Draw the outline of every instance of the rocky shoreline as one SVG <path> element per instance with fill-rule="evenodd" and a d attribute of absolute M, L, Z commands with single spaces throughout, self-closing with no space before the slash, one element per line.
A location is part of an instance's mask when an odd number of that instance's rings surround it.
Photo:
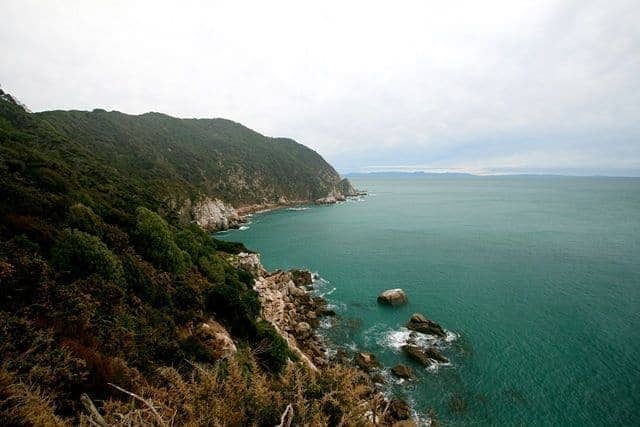
<path fill-rule="evenodd" d="M 380 402 L 375 422 L 379 425 L 407 426 L 426 425 L 438 425 L 434 417 L 419 420 L 410 406 L 404 400 L 385 397 L 383 390 L 384 379 L 381 374 L 383 367 L 372 353 L 356 352 L 352 357 L 325 341 L 317 331 L 323 318 L 331 317 L 336 315 L 324 298 L 314 295 L 314 290 L 318 277 L 306 270 L 296 270 L 267 272 L 262 265 L 258 253 L 241 253 L 230 258 L 231 263 L 253 275 L 255 281 L 254 288 L 258 294 L 262 307 L 261 317 L 271 323 L 301 361 L 314 371 L 331 364 L 344 364 L 357 367 L 367 374 L 369 380 L 370 394 Z M 407 358 L 425 367 L 430 367 L 437 363 L 448 363 L 447 359 L 433 346 L 424 346 L 420 344 L 417 335 L 423 333 L 439 337 L 444 336 L 444 328 L 420 314 L 414 314 L 406 325 L 412 332 L 402 349 Z M 415 374 L 410 367 L 401 362 L 389 370 L 394 376 L 407 380 L 415 379 Z"/>
<path fill-rule="evenodd" d="M 325 205 L 345 201 L 349 198 L 365 196 L 366 192 L 355 189 L 347 179 L 343 179 L 333 191 L 322 198 L 302 200 L 292 200 L 282 197 L 276 202 L 258 203 L 235 207 L 221 199 L 205 197 L 195 201 L 188 199 L 180 205 L 175 199 L 167 201 L 169 209 L 176 211 L 182 221 L 195 223 L 204 229 L 212 232 L 238 228 L 246 223 L 252 214 L 308 204 Z"/>

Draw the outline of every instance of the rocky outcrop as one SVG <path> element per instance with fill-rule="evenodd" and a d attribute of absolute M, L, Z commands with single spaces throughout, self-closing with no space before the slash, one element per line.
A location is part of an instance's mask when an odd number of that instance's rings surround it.
<path fill-rule="evenodd" d="M 409 366 L 402 364 L 398 364 L 391 369 L 392 374 L 400 378 L 407 379 L 413 378 L 414 376 L 413 372 Z"/>
<path fill-rule="evenodd" d="M 434 347 L 430 347 L 424 348 L 417 345 L 412 344 L 408 344 L 403 346 L 402 345 L 402 349 L 408 357 L 412 359 L 426 367 L 430 366 L 435 362 L 446 363 L 449 361 Z"/>
<path fill-rule="evenodd" d="M 306 289 L 310 273 L 305 274 L 298 270 L 286 272 L 278 271 L 271 273 L 266 273 L 256 277 L 254 288 L 257 292 L 262 306 L 262 317 L 273 324 L 276 329 L 287 342 L 292 350 L 309 366 L 314 369 L 327 363 L 327 355 L 324 343 L 313 331 L 320 324 L 319 319 L 326 311 L 326 301 L 319 297 L 315 297 Z M 300 285 L 296 285 L 296 278 Z"/>
<path fill-rule="evenodd" d="M 359 367 L 365 371 L 370 372 L 375 369 L 380 367 L 380 364 L 372 353 L 362 352 L 357 352 L 354 357 L 354 363 Z"/>
<path fill-rule="evenodd" d="M 346 178 L 344 178 L 339 182 L 338 186 L 338 190 L 342 195 L 347 196 L 357 196 L 361 193 L 359 191 L 354 188 L 351 182 Z"/>
<path fill-rule="evenodd" d="M 325 197 L 316 199 L 315 202 L 317 204 L 333 204 L 337 203 L 338 199 L 334 195 L 330 195 Z"/>
<path fill-rule="evenodd" d="M 409 405 L 404 400 L 398 399 L 391 399 L 388 410 L 389 417 L 394 421 L 398 421 L 409 420 L 411 416 L 411 409 Z"/>
<path fill-rule="evenodd" d="M 408 357 L 421 364 L 426 367 L 431 366 L 432 362 L 428 357 L 422 350 L 421 348 L 415 345 L 408 344 L 403 346 L 402 345 L 402 349 Z"/>
<path fill-rule="evenodd" d="M 226 204 L 221 200 L 209 197 L 205 197 L 195 201 L 188 199 L 178 209 L 178 215 L 184 221 L 193 222 L 205 229 L 211 231 L 218 231 L 236 227 L 245 221 L 231 205 Z M 175 201 L 170 201 L 168 206 L 172 207 L 176 204 Z"/>
<path fill-rule="evenodd" d="M 266 275 L 266 271 L 262 265 L 258 253 L 253 253 L 242 252 L 234 256 L 229 259 L 231 264 L 236 268 L 240 268 L 250 273 L 253 277 L 258 277 Z"/>
<path fill-rule="evenodd" d="M 290 270 L 291 275 L 294 282 L 296 286 L 300 287 L 304 286 L 308 287 L 313 284 L 313 276 L 311 272 L 307 270 Z"/>
<path fill-rule="evenodd" d="M 439 324 L 428 319 L 422 314 L 417 313 L 413 314 L 406 326 L 408 329 L 419 332 L 440 337 L 445 337 L 446 333 L 442 327 Z"/>
<path fill-rule="evenodd" d="M 399 288 L 387 290 L 379 294 L 377 301 L 382 304 L 394 306 L 398 306 L 407 303 L 408 299 L 404 290 Z"/>
<path fill-rule="evenodd" d="M 214 358 L 218 360 L 229 358 L 238 351 L 231 337 L 224 327 L 216 321 L 211 319 L 202 323 L 197 327 L 194 335 L 200 340 L 211 353 Z"/>

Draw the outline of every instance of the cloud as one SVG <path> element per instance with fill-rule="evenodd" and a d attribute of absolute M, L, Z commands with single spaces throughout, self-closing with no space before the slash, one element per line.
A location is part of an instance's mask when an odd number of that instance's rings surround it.
<path fill-rule="evenodd" d="M 266 134 L 291 136 L 320 152 L 342 171 L 373 169 L 387 165 L 415 165 L 443 169 L 531 171 L 536 170 L 619 173 L 626 170 L 640 175 L 640 4 L 635 1 L 588 1 L 342 2 L 123 2 L 67 1 L 63 3 L 5 0 L 0 18 L 1 84 L 34 110 L 58 108 L 92 109 L 98 107 L 136 113 L 154 110 L 182 117 L 230 117 Z"/>

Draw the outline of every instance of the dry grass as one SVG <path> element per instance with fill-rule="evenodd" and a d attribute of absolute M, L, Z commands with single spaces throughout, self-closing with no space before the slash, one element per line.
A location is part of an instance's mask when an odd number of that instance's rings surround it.
<path fill-rule="evenodd" d="M 277 425 L 287 406 L 292 405 L 291 425 L 368 425 L 366 414 L 379 404 L 367 377 L 355 369 L 343 366 L 332 366 L 317 372 L 310 371 L 301 363 L 291 363 L 280 376 L 276 377 L 263 373 L 249 353 L 240 352 L 237 357 L 227 362 L 208 368 L 197 366 L 190 377 L 185 378 L 172 368 L 161 368 L 158 372 L 159 379 L 157 384 L 136 391 L 136 396 L 122 392 L 123 399 L 113 399 L 105 402 L 102 408 L 102 414 L 109 425 L 125 426 L 171 426 L 175 425 L 196 426 Z M 83 418 L 83 424 L 92 425 L 86 414 Z"/>
<path fill-rule="evenodd" d="M 69 422 L 55 415 L 55 408 L 50 397 L 45 396 L 37 386 L 30 386 L 21 382 L 16 382 L 12 375 L 3 370 L 0 370 L 0 425 L 31 426 L 35 427 L 42 426 L 67 426 Z"/>

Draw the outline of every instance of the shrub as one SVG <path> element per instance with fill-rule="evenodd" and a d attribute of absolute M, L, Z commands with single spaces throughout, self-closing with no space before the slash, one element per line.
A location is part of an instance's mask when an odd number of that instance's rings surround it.
<path fill-rule="evenodd" d="M 260 312 L 260 303 L 256 293 L 252 289 L 248 289 L 243 283 L 232 277 L 227 277 L 225 281 L 208 289 L 205 298 L 205 308 L 209 311 L 214 312 L 224 323 L 230 327 L 233 332 L 243 337 L 247 337 L 255 334 L 255 320 Z"/>
<path fill-rule="evenodd" d="M 180 249 L 175 242 L 171 231 L 168 224 L 157 214 L 143 207 L 139 207 L 136 211 L 137 217 L 136 221 L 135 234 L 137 246 L 142 253 L 146 257 L 159 268 L 172 273 L 183 273 L 188 269 L 190 262 L 188 253 Z"/>
<path fill-rule="evenodd" d="M 73 276 L 78 277 L 88 276 L 95 273 L 106 279 L 118 282 L 122 280 L 123 276 L 123 269 L 119 260 L 98 237 L 86 233 L 76 229 L 67 229 L 62 232 L 52 250 L 52 263 L 58 268 L 64 271 L 69 271 Z"/>
<path fill-rule="evenodd" d="M 104 233 L 103 232 L 104 224 L 101 218 L 94 213 L 92 209 L 80 203 L 78 203 L 70 207 L 69 222 L 71 227 L 102 238 Z"/>
<path fill-rule="evenodd" d="M 210 234 L 195 224 L 191 224 L 186 228 L 184 228 L 177 232 L 175 240 L 178 246 L 190 255 L 191 259 L 196 260 L 202 257 L 208 257 L 216 253 L 216 245 Z"/>
<path fill-rule="evenodd" d="M 268 371 L 278 373 L 286 366 L 287 360 L 294 357 L 287 343 L 277 332 L 271 324 L 260 319 L 256 324 L 256 334 L 255 339 L 259 350 L 256 356 L 261 363 L 265 366 Z"/>

